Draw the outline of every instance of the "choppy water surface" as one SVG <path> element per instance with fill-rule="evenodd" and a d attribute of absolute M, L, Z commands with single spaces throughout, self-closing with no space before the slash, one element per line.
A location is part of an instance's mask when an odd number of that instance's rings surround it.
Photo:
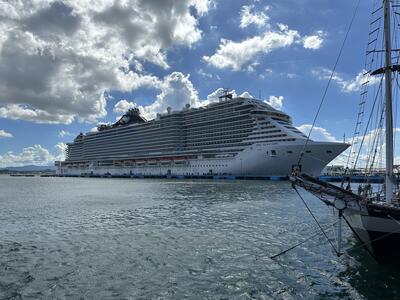
<path fill-rule="evenodd" d="M 54 178 L 16 178 L 0 175 L 0 299 L 68 298 L 75 299 L 269 299 L 391 299 L 400 297 L 400 273 L 398 267 L 378 266 L 363 249 L 355 250 L 338 259 L 321 235 L 273 261 L 270 256 L 306 238 L 316 231 L 316 225 L 295 193 L 287 182 L 118 179 Z M 335 221 L 332 211 L 310 196 L 303 194 L 322 224 L 329 224 Z M 357 242 L 349 231 L 345 231 L 345 247 L 353 247 Z M 334 239 L 334 230 L 328 232 Z"/>

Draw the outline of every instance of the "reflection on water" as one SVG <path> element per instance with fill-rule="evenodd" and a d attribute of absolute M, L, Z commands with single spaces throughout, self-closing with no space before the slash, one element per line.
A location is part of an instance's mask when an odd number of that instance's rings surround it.
<path fill-rule="evenodd" d="M 57 178 L 20 178 L 0 176 L 0 298 L 109 298 L 154 299 L 208 298 L 213 299 L 250 298 L 305 299 L 314 298 L 335 299 L 394 298 L 398 296 L 398 268 L 378 266 L 362 248 L 338 259 L 322 235 L 272 261 L 269 257 L 308 237 L 316 231 L 316 227 L 303 205 L 287 182 L 246 181 L 176 180 Z M 322 224 L 332 224 L 335 220 L 332 211 L 307 194 L 303 194 Z M 345 246 L 350 247 L 357 242 L 347 229 L 345 235 Z M 334 229 L 327 231 L 334 240 Z"/>

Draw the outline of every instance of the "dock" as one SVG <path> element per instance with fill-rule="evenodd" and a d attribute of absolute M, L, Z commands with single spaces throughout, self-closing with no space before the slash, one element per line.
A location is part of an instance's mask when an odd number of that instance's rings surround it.
<path fill-rule="evenodd" d="M 222 175 L 156 175 L 134 174 L 124 174 L 120 175 L 104 174 L 103 175 L 93 174 L 69 175 L 66 174 L 62 175 L 54 175 L 51 177 L 73 177 L 96 178 L 140 178 L 163 179 L 200 179 L 223 180 L 257 180 L 280 181 L 285 181 L 290 178 L 287 176 L 244 176 Z"/>
<path fill-rule="evenodd" d="M 290 178 L 287 176 L 250 176 L 218 175 L 214 174 L 206 175 L 157 175 L 135 174 L 121 174 L 117 175 L 109 174 L 82 174 L 78 175 L 62 174 L 52 174 L 10 174 L 10 176 L 21 177 L 32 177 L 36 176 L 45 177 L 73 177 L 96 178 L 131 178 L 176 179 L 202 179 L 225 180 L 255 180 L 278 181 L 286 181 Z M 350 181 L 354 183 L 384 183 L 384 176 L 380 175 L 369 176 L 359 175 L 350 176 Z M 322 175 L 317 178 L 326 182 L 343 182 L 343 175 Z M 400 181 L 400 177 L 396 180 Z"/>

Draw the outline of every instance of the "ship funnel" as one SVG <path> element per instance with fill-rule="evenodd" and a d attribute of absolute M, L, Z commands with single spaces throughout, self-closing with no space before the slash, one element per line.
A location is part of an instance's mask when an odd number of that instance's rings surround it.
<path fill-rule="evenodd" d="M 167 107 L 167 113 L 170 114 L 172 110 L 172 108 L 171 107 Z"/>

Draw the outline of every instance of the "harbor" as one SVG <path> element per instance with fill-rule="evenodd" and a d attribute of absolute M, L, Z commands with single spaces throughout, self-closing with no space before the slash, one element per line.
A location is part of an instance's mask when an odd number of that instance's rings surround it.
<path fill-rule="evenodd" d="M 153 179 L 122 179 L 38 177 L 13 177 L 2 175 L 0 179 L 1 198 L 0 205 L 1 246 L 0 253 L 3 268 L 0 274 L 0 298 L 78 298 L 83 295 L 88 298 L 191 298 L 246 298 L 305 299 L 325 297 L 331 299 L 395 299 L 400 291 L 397 283 L 400 279 L 396 266 L 379 266 L 359 244 L 353 234 L 345 227 L 343 233 L 343 248 L 351 251 L 338 259 L 287 181 L 260 181 Z M 337 218 L 312 196 L 303 195 L 334 242 L 335 236 L 334 224 Z M 319 234 L 300 246 L 274 259 L 269 258 L 319 232 Z M 382 288 L 385 284 L 391 288 Z"/>
<path fill-rule="evenodd" d="M 279 181 L 288 181 L 290 176 L 244 176 L 222 175 L 145 175 L 141 174 L 133 175 L 128 174 L 118 175 L 107 174 L 101 175 L 90 174 L 72 175 L 59 175 L 54 174 L 50 175 L 39 175 L 42 177 L 76 177 L 99 178 L 149 178 L 172 179 L 203 179 L 226 180 L 256 180 Z M 349 179 L 354 183 L 384 183 L 384 176 L 380 175 L 371 176 L 359 175 L 346 176 L 340 175 L 321 175 L 317 178 L 326 182 L 342 182 Z M 396 181 L 400 181 L 399 177 Z"/>
<path fill-rule="evenodd" d="M 400 0 L 311 1 L 123 0 L 46 1 L 0 1 L 0 229 L 0 300 L 45 299 L 210 299 L 269 300 L 326 299 L 338 300 L 400 299 L 400 112 Z"/>

